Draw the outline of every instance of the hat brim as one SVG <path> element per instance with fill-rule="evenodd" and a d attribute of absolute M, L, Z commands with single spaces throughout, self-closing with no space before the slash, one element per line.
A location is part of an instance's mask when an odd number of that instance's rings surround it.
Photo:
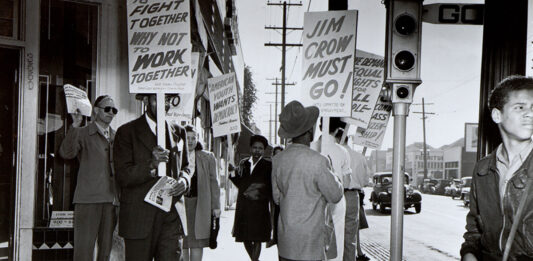
<path fill-rule="evenodd" d="M 319 111 L 318 107 L 314 106 L 309 106 L 311 107 L 305 107 L 306 117 L 304 124 L 301 125 L 298 129 L 292 130 L 287 130 L 282 127 L 281 125 L 278 131 L 278 135 L 282 138 L 292 138 L 297 137 L 303 134 L 314 126 L 319 116 Z"/>
<path fill-rule="evenodd" d="M 135 95 L 135 99 L 138 100 L 142 101 L 144 97 L 152 95 L 156 95 L 156 93 L 139 93 Z M 177 96 L 180 94 L 171 93 L 167 93 L 164 95 L 169 96 Z"/>

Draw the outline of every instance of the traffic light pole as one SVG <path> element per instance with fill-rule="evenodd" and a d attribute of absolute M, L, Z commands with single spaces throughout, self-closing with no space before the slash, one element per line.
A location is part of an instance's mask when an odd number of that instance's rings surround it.
<path fill-rule="evenodd" d="M 403 237 L 403 222 L 404 200 L 404 169 L 406 129 L 406 119 L 409 109 L 409 103 L 393 103 L 394 130 L 393 143 L 393 183 L 391 211 L 391 228 L 390 255 L 391 261 L 402 261 Z"/>

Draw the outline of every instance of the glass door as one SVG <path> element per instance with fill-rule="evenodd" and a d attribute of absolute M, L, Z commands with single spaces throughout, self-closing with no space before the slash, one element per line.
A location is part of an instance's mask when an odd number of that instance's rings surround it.
<path fill-rule="evenodd" d="M 0 78 L 0 119 L 2 119 L 2 124 L 0 124 L 0 260 L 12 260 L 12 250 L 14 222 L 14 206 L 16 175 L 15 171 L 17 130 L 18 122 L 18 86 L 20 55 L 19 50 L 0 47 Z"/>

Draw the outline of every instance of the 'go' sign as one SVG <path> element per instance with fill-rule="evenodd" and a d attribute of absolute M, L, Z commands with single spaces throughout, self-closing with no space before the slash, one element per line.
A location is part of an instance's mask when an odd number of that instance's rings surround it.
<path fill-rule="evenodd" d="M 449 4 L 437 3 L 435 4 L 424 5 L 423 20 L 425 22 L 436 24 L 458 24 L 481 25 L 483 24 L 483 18 L 484 4 Z"/>

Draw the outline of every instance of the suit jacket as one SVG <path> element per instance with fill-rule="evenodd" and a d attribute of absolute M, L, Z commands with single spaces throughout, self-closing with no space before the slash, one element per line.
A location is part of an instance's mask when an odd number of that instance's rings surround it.
<path fill-rule="evenodd" d="M 69 159 L 78 158 L 80 165 L 78 172 L 77 183 L 74 195 L 73 203 L 118 203 L 118 196 L 116 191 L 112 165 L 112 157 L 113 143 L 115 132 L 109 127 L 109 133 L 110 138 L 108 141 L 97 127 L 96 123 L 93 122 L 86 126 L 78 128 L 70 128 L 65 138 L 62 142 L 58 153 L 65 159 Z"/>
<path fill-rule="evenodd" d="M 129 239 L 138 239 L 145 238 L 149 233 L 152 228 L 155 216 L 158 211 L 165 212 L 143 200 L 145 196 L 152 186 L 156 183 L 159 177 L 151 177 L 149 164 L 152 157 L 152 150 L 157 144 L 156 136 L 152 133 L 144 115 L 137 119 L 125 124 L 118 129 L 115 137 L 114 154 L 114 163 L 117 181 L 121 188 L 120 202 L 121 204 L 119 216 L 119 234 L 123 237 Z M 167 125 L 167 133 L 171 134 L 170 162 L 167 167 L 172 169 L 179 178 L 185 178 L 190 185 L 186 135 L 185 129 L 177 125 L 173 126 Z M 176 209 L 172 209 L 165 215 L 177 215 Z M 176 144 L 182 144 L 181 148 L 177 148 Z M 181 220 L 179 224 L 181 228 Z"/>

